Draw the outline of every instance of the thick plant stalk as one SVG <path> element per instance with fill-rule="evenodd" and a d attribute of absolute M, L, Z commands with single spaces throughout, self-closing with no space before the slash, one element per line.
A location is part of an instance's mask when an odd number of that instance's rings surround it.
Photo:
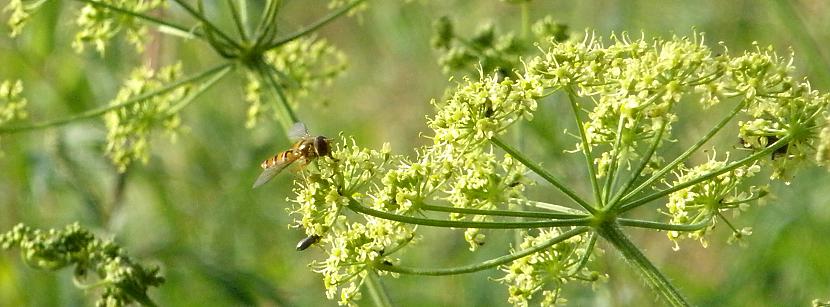
<path fill-rule="evenodd" d="M 616 248 L 630 265 L 641 275 L 647 284 L 671 306 L 692 306 L 673 284 L 667 279 L 623 233 L 617 225 L 613 224 L 605 224 L 597 228 L 598 233 Z"/>
<path fill-rule="evenodd" d="M 379 279 L 379 278 L 374 271 L 370 271 L 367 275 L 365 280 L 366 284 L 365 284 L 376 306 L 381 307 L 391 307 L 392 305 Z"/>

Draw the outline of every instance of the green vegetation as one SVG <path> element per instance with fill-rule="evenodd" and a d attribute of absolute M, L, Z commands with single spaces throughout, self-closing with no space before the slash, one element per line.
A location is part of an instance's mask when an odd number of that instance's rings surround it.
<path fill-rule="evenodd" d="M 349 305 L 463 305 L 652 304 L 655 297 L 665 305 L 821 305 L 830 267 L 824 256 L 829 209 L 825 190 L 830 153 L 828 60 L 820 44 L 823 10 L 776 1 L 748 7 L 730 3 L 652 5 L 636 2 L 613 5 L 504 1 L 485 6 L 464 2 L 284 1 L 10 0 L 5 7 L 9 37 L 0 48 L 6 70 L 0 72 L 0 223 L 2 248 L 20 250 L 22 257 L 0 257 L 0 303 L 16 305 L 103 305 Z M 251 191 L 261 161 L 287 149 L 264 165 L 273 182 Z M 311 128 L 308 136 L 296 141 L 297 121 Z M 768 22 L 789 34 L 777 37 Z M 74 267 L 73 279 L 64 275 L 68 266 Z"/>

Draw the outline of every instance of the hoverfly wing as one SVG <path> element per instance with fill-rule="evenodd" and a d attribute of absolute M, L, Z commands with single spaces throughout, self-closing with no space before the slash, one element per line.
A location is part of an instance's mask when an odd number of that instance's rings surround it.
<path fill-rule="evenodd" d="M 272 166 L 265 169 L 263 171 L 258 177 L 254 183 L 252 188 L 256 188 L 268 182 L 294 161 L 295 159 L 291 159 L 289 160 L 285 160 Z"/>
<path fill-rule="evenodd" d="M 295 122 L 288 132 L 288 137 L 293 140 L 298 140 L 308 135 L 308 131 L 306 125 L 301 122 Z"/>

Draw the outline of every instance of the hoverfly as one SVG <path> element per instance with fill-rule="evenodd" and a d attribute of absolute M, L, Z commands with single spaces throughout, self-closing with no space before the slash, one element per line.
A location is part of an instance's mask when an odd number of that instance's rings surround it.
<path fill-rule="evenodd" d="M 328 156 L 332 158 L 331 153 L 331 139 L 321 136 L 311 136 L 303 123 L 297 122 L 292 127 L 288 134 L 289 138 L 297 140 L 290 149 L 280 152 L 272 157 L 262 162 L 261 166 L 264 170 L 255 181 L 253 188 L 259 187 L 269 181 L 289 165 L 300 159 L 303 167 L 314 159 L 323 156 Z"/>

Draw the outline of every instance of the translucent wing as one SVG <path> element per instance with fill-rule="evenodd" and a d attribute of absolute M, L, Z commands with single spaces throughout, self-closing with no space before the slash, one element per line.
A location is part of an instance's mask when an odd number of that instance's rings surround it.
<path fill-rule="evenodd" d="M 258 177 L 255 182 L 252 188 L 256 188 L 266 183 L 278 174 L 289 165 L 297 159 L 295 158 L 293 159 L 285 160 L 272 166 L 265 169 L 263 171 Z"/>
<path fill-rule="evenodd" d="M 305 125 L 301 122 L 296 122 L 290 129 L 288 132 L 288 136 L 290 139 L 297 140 L 301 139 L 306 136 L 308 135 L 308 131 Z"/>

